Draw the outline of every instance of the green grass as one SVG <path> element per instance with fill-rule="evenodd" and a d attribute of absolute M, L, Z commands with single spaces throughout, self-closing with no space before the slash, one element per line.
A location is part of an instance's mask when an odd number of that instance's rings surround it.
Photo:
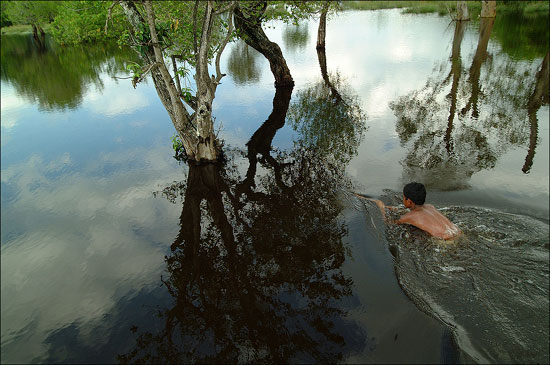
<path fill-rule="evenodd" d="M 542 1 L 538 2 L 531 2 L 524 7 L 523 11 L 527 14 L 532 13 L 536 13 L 540 12 L 547 13 L 550 11 L 550 2 L 548 1 Z M 497 8 L 498 10 L 498 6 L 497 4 Z"/>
<path fill-rule="evenodd" d="M 397 8 L 402 9 L 403 13 L 415 14 L 434 13 L 441 15 L 448 15 L 450 11 L 455 14 L 457 1 L 386 1 L 369 0 L 365 1 L 344 1 L 343 4 L 344 9 L 355 10 L 368 10 L 391 9 Z M 500 11 L 511 12 L 522 12 L 526 14 L 531 13 L 550 12 L 550 1 L 497 1 L 497 16 Z M 468 8 L 471 18 L 475 20 L 481 12 L 481 1 L 467 1 Z"/>
<path fill-rule="evenodd" d="M 32 26 L 30 25 L 24 25 L 20 24 L 22 25 L 13 25 L 6 27 L 2 27 L 1 30 L 1 34 L 17 34 L 32 33 Z M 47 24 L 43 26 L 44 31 L 48 34 L 50 26 L 51 25 Z"/>

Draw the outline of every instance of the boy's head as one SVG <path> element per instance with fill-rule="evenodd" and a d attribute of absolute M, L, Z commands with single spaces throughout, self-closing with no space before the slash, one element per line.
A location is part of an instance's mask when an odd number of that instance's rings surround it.
<path fill-rule="evenodd" d="M 403 193 L 404 197 L 409 199 L 417 205 L 423 205 L 425 201 L 426 195 L 426 190 L 424 185 L 416 182 L 412 182 L 405 185 L 403 189 Z"/>

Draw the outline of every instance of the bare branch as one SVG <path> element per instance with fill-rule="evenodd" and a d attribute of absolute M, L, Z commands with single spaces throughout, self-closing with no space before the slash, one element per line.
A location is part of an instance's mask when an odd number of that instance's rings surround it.
<path fill-rule="evenodd" d="M 194 52 L 196 55 L 197 51 L 197 36 L 196 38 L 197 30 L 197 16 L 198 4 L 198 0 L 196 0 L 195 3 L 193 11 L 193 40 Z"/>
<path fill-rule="evenodd" d="M 196 110 L 197 108 L 197 99 L 195 96 L 191 96 L 191 100 L 188 100 L 184 98 L 182 94 L 180 96 L 181 100 L 185 102 L 191 109 Z"/>
<path fill-rule="evenodd" d="M 176 60 L 176 58 L 173 54 L 171 57 L 173 67 L 174 75 L 176 82 L 178 92 L 181 94 L 182 91 L 180 82 L 179 75 L 177 71 Z"/>
<path fill-rule="evenodd" d="M 230 10 L 231 10 L 235 7 L 236 3 L 235 1 L 231 1 L 228 3 L 225 2 L 223 3 L 227 5 L 221 6 L 220 7 L 220 8 L 216 10 L 215 8 L 214 12 L 214 15 L 218 15 Z"/>
<path fill-rule="evenodd" d="M 113 2 L 109 8 L 108 11 L 108 15 L 106 19 L 105 24 L 104 31 L 105 35 L 107 35 L 108 25 L 108 23 L 111 19 L 112 14 L 112 10 L 117 3 L 118 2 L 114 1 Z"/>
<path fill-rule="evenodd" d="M 229 16 L 228 23 L 228 29 L 227 34 L 225 38 L 222 42 L 219 50 L 217 53 L 215 62 L 217 75 L 215 81 L 214 79 L 214 84 L 217 85 L 225 74 L 222 74 L 220 70 L 220 59 L 223 52 L 232 35 L 233 31 L 233 16 L 232 11 Z M 230 10 L 234 9 L 236 3 L 231 1 L 231 5 Z"/>

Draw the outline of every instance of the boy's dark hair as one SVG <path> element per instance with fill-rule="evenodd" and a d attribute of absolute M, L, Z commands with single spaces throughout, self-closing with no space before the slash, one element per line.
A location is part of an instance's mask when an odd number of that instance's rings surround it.
<path fill-rule="evenodd" d="M 405 185 L 403 189 L 403 195 L 407 198 L 411 200 L 417 205 L 423 205 L 425 201 L 426 195 L 426 190 L 424 185 L 416 182 L 412 182 Z"/>

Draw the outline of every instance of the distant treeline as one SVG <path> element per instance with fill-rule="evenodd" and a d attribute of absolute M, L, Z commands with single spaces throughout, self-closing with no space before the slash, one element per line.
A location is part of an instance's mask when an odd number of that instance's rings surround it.
<path fill-rule="evenodd" d="M 399 8 L 403 8 L 405 13 L 437 13 L 441 15 L 445 15 L 456 10 L 457 1 L 392 1 L 362 0 L 360 1 L 344 1 L 343 4 L 344 9 L 366 10 L 373 10 Z M 529 13 L 534 12 L 548 12 L 550 8 L 548 1 L 528 1 L 505 0 L 501 1 L 497 1 L 497 11 Z M 482 0 L 477 1 L 467 1 L 467 5 L 470 12 L 474 14 L 480 13 Z"/>

